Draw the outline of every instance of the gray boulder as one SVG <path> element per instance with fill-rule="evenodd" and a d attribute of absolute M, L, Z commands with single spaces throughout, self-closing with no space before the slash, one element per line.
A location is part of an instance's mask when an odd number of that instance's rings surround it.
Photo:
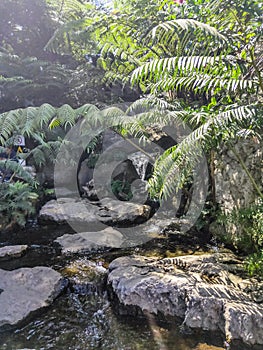
<path fill-rule="evenodd" d="M 83 232 L 75 234 L 66 234 L 62 236 L 57 238 L 55 242 L 59 243 L 62 248 L 62 253 L 81 253 L 89 251 L 103 247 L 112 248 L 120 248 L 123 241 L 123 236 L 120 232 L 116 230 L 111 227 L 109 227 L 101 231 L 89 232 Z"/>
<path fill-rule="evenodd" d="M 149 218 L 151 209 L 150 206 L 146 205 L 120 201 L 108 198 L 102 199 L 99 205 L 91 204 L 89 201 L 72 198 L 59 198 L 61 199 L 48 201 L 39 212 L 39 220 L 43 222 L 53 222 L 59 224 L 67 222 L 70 223 L 78 223 L 91 227 L 95 225 L 112 223 L 116 224 L 120 224 L 124 223 L 128 224 L 140 222 L 147 220 Z"/>
<path fill-rule="evenodd" d="M 63 289 L 64 284 L 64 280 L 60 274 L 52 269 L 47 267 L 35 267 L 33 268 L 22 268 L 12 271 L 8 271 L 0 269 L 0 327 L 4 327 L 13 326 L 27 318 L 31 313 L 50 305 L 56 297 L 60 294 Z"/>
<path fill-rule="evenodd" d="M 154 314 L 160 313 L 168 318 L 172 316 L 181 318 L 184 326 L 196 329 L 201 329 L 209 331 L 223 331 L 228 341 L 241 341 L 249 345 L 263 345 L 263 307 L 253 302 L 251 296 L 240 289 L 241 278 L 229 272 L 228 264 L 220 263 L 220 254 L 209 255 L 188 256 L 158 260 L 154 258 L 146 258 L 138 256 L 122 257 L 115 260 L 109 265 L 108 285 L 124 307 L 129 305 L 128 311 L 133 306 Z M 221 260 L 227 260 L 223 256 Z"/>
<path fill-rule="evenodd" d="M 40 211 L 39 215 L 39 219 L 42 221 L 52 222 L 60 224 L 67 222 L 77 222 L 81 223 L 88 224 L 96 223 L 97 221 L 96 214 L 95 216 L 96 207 L 86 201 L 82 201 L 78 199 L 70 198 L 62 198 L 50 201 L 45 204 Z"/>
<path fill-rule="evenodd" d="M 150 206 L 141 204 L 131 203 L 133 202 L 120 201 L 108 198 L 101 199 L 101 206 L 97 214 L 101 221 L 107 223 L 107 222 L 120 223 L 125 223 L 129 224 L 134 223 L 145 221 L 149 218 L 151 210 Z"/>

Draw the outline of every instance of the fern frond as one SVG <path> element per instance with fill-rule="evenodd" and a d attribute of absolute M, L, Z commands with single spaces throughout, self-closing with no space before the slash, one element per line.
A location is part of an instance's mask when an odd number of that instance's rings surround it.
<path fill-rule="evenodd" d="M 7 112 L 0 115 L 0 145 L 4 145 L 6 140 L 14 133 L 18 130 L 18 127 L 20 123 L 23 111 L 22 109 L 18 109 L 13 111 Z"/>
<path fill-rule="evenodd" d="M 68 126 L 73 126 L 78 118 L 83 117 L 91 120 L 95 126 L 99 122 L 99 118 L 101 118 L 101 114 L 96 106 L 89 104 L 83 105 L 82 107 L 75 109 L 68 105 L 63 105 L 58 108 L 56 108 L 48 104 L 44 104 L 39 107 L 30 107 L 23 109 L 14 110 L 0 114 L 0 144 L 4 145 L 6 140 L 15 133 L 17 133 L 28 136 L 32 136 L 36 133 L 42 135 L 44 127 L 52 128 L 59 125 L 65 128 Z"/>
<path fill-rule="evenodd" d="M 182 109 L 182 107 L 179 102 L 175 102 L 174 104 L 168 103 L 165 99 L 156 97 L 155 95 L 149 95 L 148 97 L 144 97 L 139 99 L 134 102 L 127 108 L 126 113 L 128 115 L 135 115 L 144 111 L 152 108 L 156 108 L 159 110 L 167 110 L 171 111 L 175 110 Z"/>
<path fill-rule="evenodd" d="M 262 110 L 259 106 L 249 105 L 247 106 L 234 106 L 228 110 L 222 112 L 208 117 L 206 122 L 188 135 L 178 144 L 165 151 L 156 161 L 152 178 L 149 180 L 150 192 L 152 196 L 158 196 L 161 200 L 165 199 L 182 187 L 185 182 L 191 175 L 196 165 L 200 160 L 203 154 L 212 142 L 214 147 L 223 141 L 227 142 L 232 139 L 236 139 L 237 135 L 241 137 L 245 135 L 239 132 L 245 127 L 253 127 L 253 130 L 262 128 L 263 124 L 262 119 Z M 258 123 L 258 118 L 261 114 L 261 124 Z M 214 135 L 212 140 L 210 135 Z M 245 134 L 246 138 L 249 135 Z"/>
<path fill-rule="evenodd" d="M 194 30 L 194 31 L 198 30 L 206 35 L 212 36 L 224 44 L 229 40 L 223 35 L 215 28 L 209 25 L 199 21 L 192 19 L 175 19 L 169 21 L 163 22 L 158 25 L 154 28 L 152 30 L 150 34 L 153 39 L 158 39 L 162 38 L 162 40 L 167 39 L 167 35 L 169 35 L 168 38 L 176 32 L 189 31 Z"/>
<path fill-rule="evenodd" d="M 32 176 L 25 170 L 21 164 L 15 161 L 11 160 L 0 160 L 0 167 L 2 170 L 2 172 L 6 172 L 4 171 L 10 172 L 13 174 L 26 182 L 31 185 L 35 185 L 37 183 L 36 182 Z"/>
<path fill-rule="evenodd" d="M 223 91 L 228 94 L 235 93 L 241 93 L 248 90 L 253 91 L 257 91 L 258 85 L 258 81 L 254 80 L 241 78 L 239 79 L 228 77 L 230 78 L 224 78 L 219 76 L 215 77 L 214 76 L 197 74 L 193 74 L 192 76 L 167 77 L 167 79 L 159 79 L 157 83 L 148 84 L 152 92 L 156 93 L 160 91 L 172 91 L 170 90 L 181 91 L 179 90 L 193 91 L 199 93 L 206 92 L 204 93 L 212 95 L 216 92 Z"/>
<path fill-rule="evenodd" d="M 41 144 L 32 149 L 28 155 L 28 157 L 32 157 L 33 160 L 36 165 L 40 167 L 45 165 L 45 164 L 49 162 L 54 163 L 58 154 L 60 148 L 62 144 L 62 140 L 56 140 L 58 141 L 53 141 L 43 142 L 42 140 Z"/>

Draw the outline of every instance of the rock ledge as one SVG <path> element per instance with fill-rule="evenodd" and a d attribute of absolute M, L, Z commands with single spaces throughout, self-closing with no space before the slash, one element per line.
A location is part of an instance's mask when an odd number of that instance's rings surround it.
<path fill-rule="evenodd" d="M 168 258 L 160 260 L 138 256 L 121 257 L 113 261 L 109 268 L 108 285 L 123 306 L 138 306 L 141 310 L 155 314 L 160 313 L 165 316 L 183 319 L 183 325 L 189 328 L 223 332 L 228 341 L 240 341 L 249 345 L 263 345 L 263 307 L 253 302 L 250 295 L 241 290 L 242 279 L 230 272 L 234 257 L 228 258 L 222 254 L 197 256 L 186 256 L 174 258 Z"/>

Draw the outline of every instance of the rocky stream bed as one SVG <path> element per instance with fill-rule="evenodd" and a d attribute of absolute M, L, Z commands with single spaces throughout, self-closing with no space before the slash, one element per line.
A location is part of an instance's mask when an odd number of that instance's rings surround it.
<path fill-rule="evenodd" d="M 217 249 L 213 252 L 189 235 L 174 234 L 169 237 L 162 237 L 159 232 L 146 242 L 127 246 L 127 238 L 116 224 L 141 222 L 150 215 L 147 206 L 130 205 L 125 214 L 124 208 L 106 200 L 100 207 L 89 204 L 91 210 L 89 215 L 82 213 L 78 201 L 64 199 L 47 203 L 40 212 L 39 220 L 41 226 L 7 234 L 0 233 L 0 349 L 103 349 L 130 350 L 143 349 L 178 350 L 263 349 L 263 287 L 260 282 L 244 276 L 241 258 L 226 250 Z M 64 223 L 68 220 L 85 222 L 92 230 L 77 233 Z M 98 215 L 103 225 L 107 223 L 116 226 L 98 227 Z M 162 226 L 159 221 L 155 226 L 156 231 Z M 70 209 L 61 213 L 62 206 Z"/>

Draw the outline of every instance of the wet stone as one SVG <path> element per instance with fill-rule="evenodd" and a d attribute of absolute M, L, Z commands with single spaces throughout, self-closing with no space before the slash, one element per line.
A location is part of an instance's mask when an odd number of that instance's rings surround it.
<path fill-rule="evenodd" d="M 24 254 L 28 247 L 27 245 L 14 245 L 12 246 L 5 246 L 0 248 L 0 260 L 7 260 L 12 258 L 16 258 L 20 257 Z"/>
<path fill-rule="evenodd" d="M 68 278 L 71 291 L 77 294 L 83 295 L 98 294 L 102 293 L 104 289 L 105 279 L 107 269 L 103 267 L 102 261 L 97 262 L 91 261 L 84 258 L 82 259 L 78 259 L 72 262 L 61 271 L 63 275 Z"/>
<path fill-rule="evenodd" d="M 8 327 L 13 326 L 26 319 L 31 313 L 50 305 L 53 301 L 61 292 L 65 286 L 65 282 L 63 278 L 59 273 L 48 267 L 36 267 L 32 268 L 22 268 L 12 271 L 8 271 L 0 269 L 0 290 L 3 290 L 0 294 L 0 327 L 8 328 Z"/>

